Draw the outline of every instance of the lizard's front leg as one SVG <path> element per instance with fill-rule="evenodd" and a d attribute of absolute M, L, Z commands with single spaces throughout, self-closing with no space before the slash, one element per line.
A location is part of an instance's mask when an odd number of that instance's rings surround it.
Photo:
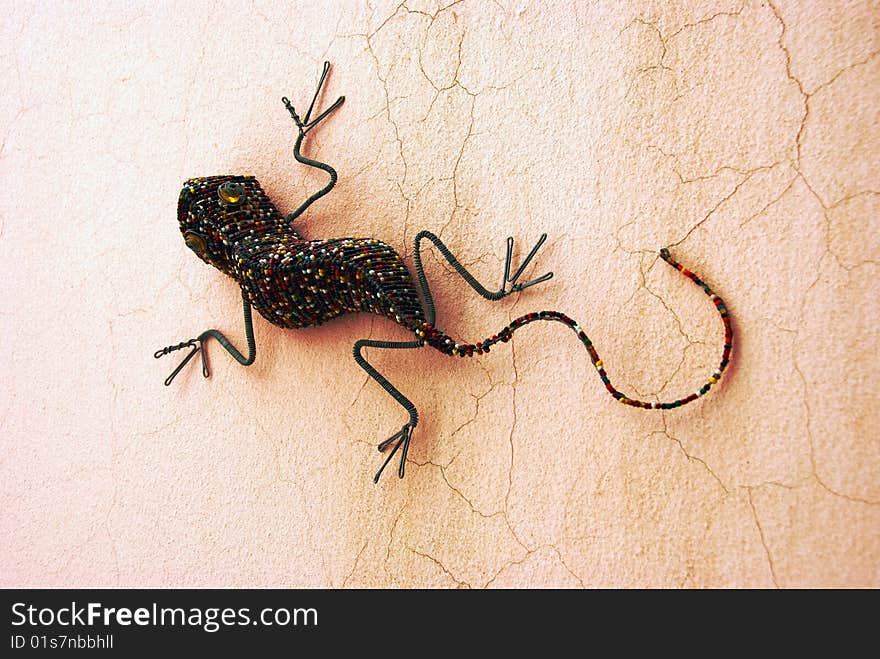
<path fill-rule="evenodd" d="M 218 330 L 210 329 L 203 332 L 197 337 L 176 345 L 168 346 L 153 353 L 155 358 L 159 358 L 174 351 L 188 347 L 193 348 L 165 381 L 165 385 L 169 386 L 176 376 L 191 359 L 200 351 L 201 355 L 203 377 L 208 378 L 210 374 L 205 348 L 205 341 L 209 338 L 215 338 L 227 352 L 241 364 L 246 367 L 255 361 L 256 351 L 252 320 L 252 312 L 250 303 L 242 291 L 243 309 L 245 330 L 248 347 L 248 356 L 246 357 Z"/>

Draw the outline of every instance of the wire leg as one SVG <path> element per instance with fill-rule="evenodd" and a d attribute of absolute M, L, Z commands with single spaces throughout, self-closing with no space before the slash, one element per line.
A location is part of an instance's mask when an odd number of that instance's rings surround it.
<path fill-rule="evenodd" d="M 418 422 L 418 413 L 414 404 L 410 401 L 367 361 L 362 354 L 362 349 L 366 347 L 390 349 L 409 349 L 422 347 L 422 343 L 418 341 L 400 342 L 392 342 L 363 339 L 356 342 L 353 349 L 353 355 L 356 362 L 372 378 L 408 412 L 410 419 L 399 431 L 378 445 L 378 449 L 381 453 L 394 442 L 394 447 L 374 477 L 374 483 L 378 481 L 385 468 L 401 447 L 402 449 L 398 473 L 399 478 L 404 478 L 406 458 L 408 453 L 412 433 Z"/>
<path fill-rule="evenodd" d="M 316 118 L 306 125 L 305 133 L 309 132 L 308 131 L 319 123 L 342 104 L 346 98 L 344 96 L 340 96 L 331 106 L 324 111 Z"/>
<path fill-rule="evenodd" d="M 294 148 L 294 158 L 301 163 L 325 171 L 330 177 L 328 183 L 321 189 L 313 194 L 295 210 L 286 216 L 287 222 L 292 222 L 297 218 L 313 203 L 318 199 L 330 192 L 335 185 L 338 177 L 336 171 L 330 166 L 325 163 L 303 156 L 301 152 L 301 146 L 306 134 L 320 122 L 340 106 L 345 100 L 344 96 L 339 97 L 331 106 L 319 114 L 315 119 L 311 119 L 311 115 L 329 70 L 329 62 L 325 62 L 320 80 L 314 96 L 303 119 L 300 118 L 288 97 L 282 97 L 282 101 L 292 117 L 298 129 L 298 135 Z"/>
<path fill-rule="evenodd" d="M 330 67 L 329 62 L 325 61 L 323 66 L 322 73 L 313 98 L 303 119 L 303 124 L 307 125 L 316 102 L 324 83 Z"/>
<path fill-rule="evenodd" d="M 208 338 L 215 338 L 231 356 L 242 365 L 247 366 L 254 362 L 256 357 L 256 350 L 252 318 L 251 305 L 242 291 L 243 311 L 246 339 L 248 347 L 248 356 L 246 357 L 230 342 L 224 334 L 214 329 L 206 330 L 197 337 L 173 346 L 166 347 L 155 352 L 154 357 L 159 358 L 174 351 L 189 347 L 193 348 L 165 381 L 165 385 L 169 386 L 177 375 L 183 368 L 197 353 L 201 353 L 202 371 L 205 378 L 210 376 L 206 352 L 204 344 Z"/>
<path fill-rule="evenodd" d="M 501 288 L 497 291 L 491 291 L 484 287 L 458 260 L 436 235 L 428 231 L 422 231 L 415 237 L 414 254 L 414 261 L 417 279 L 424 297 L 428 324 L 434 325 L 436 318 L 436 312 L 434 303 L 423 267 L 421 255 L 421 240 L 426 239 L 431 241 L 438 250 L 456 271 L 479 295 L 491 301 L 497 301 L 514 292 L 519 291 L 552 278 L 554 273 L 549 272 L 539 278 L 523 283 L 517 281 L 545 241 L 547 237 L 544 233 L 517 270 L 511 278 L 510 274 L 514 241 L 512 237 L 507 238 L 507 247 L 504 271 Z"/>

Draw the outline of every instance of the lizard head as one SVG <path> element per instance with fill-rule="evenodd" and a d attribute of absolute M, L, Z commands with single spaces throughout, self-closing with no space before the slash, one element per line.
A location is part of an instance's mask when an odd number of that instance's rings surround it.
<path fill-rule="evenodd" d="M 187 246 L 202 260 L 233 277 L 230 250 L 236 227 L 247 223 L 242 215 L 247 215 L 248 188 L 253 184 L 253 178 L 240 176 L 215 176 L 211 177 L 188 179 L 181 190 L 178 207 L 178 217 L 181 233 Z"/>

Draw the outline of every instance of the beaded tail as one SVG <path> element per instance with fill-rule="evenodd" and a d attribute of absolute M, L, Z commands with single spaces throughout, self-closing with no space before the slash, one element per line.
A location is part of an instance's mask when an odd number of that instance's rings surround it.
<path fill-rule="evenodd" d="M 523 326 L 536 321 L 555 321 L 567 325 L 575 332 L 588 351 L 590 358 L 609 394 L 623 404 L 646 409 L 672 409 L 691 402 L 706 394 L 714 384 L 718 382 L 729 363 L 732 346 L 733 332 L 728 310 L 722 299 L 712 292 L 711 288 L 695 274 L 684 267 L 673 259 L 667 248 L 660 250 L 661 258 L 691 280 L 706 293 L 715 305 L 725 328 L 725 338 L 721 361 L 717 369 L 700 389 L 690 395 L 671 402 L 650 402 L 631 398 L 620 392 L 612 385 L 597 351 L 584 331 L 576 321 L 557 311 L 544 311 L 526 314 L 514 320 L 497 334 L 476 344 L 460 344 L 441 331 L 426 322 L 414 331 L 427 344 L 449 356 L 469 357 L 475 354 L 487 353 L 495 343 L 509 341 L 516 330 Z"/>

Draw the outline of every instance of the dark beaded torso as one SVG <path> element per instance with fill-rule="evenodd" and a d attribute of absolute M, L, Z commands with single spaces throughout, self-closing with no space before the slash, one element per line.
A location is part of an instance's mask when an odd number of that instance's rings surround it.
<path fill-rule="evenodd" d="M 304 240 L 277 209 L 253 177 L 233 176 L 219 176 L 189 180 L 185 183 L 180 199 L 178 213 L 182 233 L 190 230 L 203 231 L 206 226 L 215 227 L 210 244 L 223 246 L 214 249 L 202 258 L 236 280 L 253 306 L 267 321 L 284 328 L 302 328 L 317 325 L 347 313 L 367 312 L 387 317 L 410 330 L 420 327 L 425 319 L 420 300 L 410 273 L 394 249 L 380 240 L 363 238 L 343 238 L 328 240 Z M 245 190 L 245 199 L 239 206 L 223 205 L 217 195 L 218 186 L 228 181 L 239 183 Z"/>

